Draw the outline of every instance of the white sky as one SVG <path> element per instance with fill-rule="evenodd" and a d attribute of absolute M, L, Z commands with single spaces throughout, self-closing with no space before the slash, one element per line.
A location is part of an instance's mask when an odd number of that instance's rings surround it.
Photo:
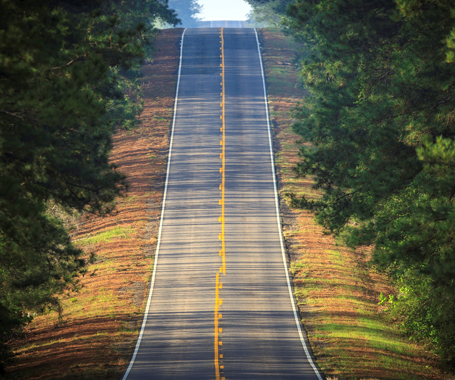
<path fill-rule="evenodd" d="M 251 9 L 249 4 L 242 0 L 198 0 L 198 3 L 202 5 L 203 9 L 200 16 L 203 21 L 218 20 L 246 20 L 246 15 Z"/>

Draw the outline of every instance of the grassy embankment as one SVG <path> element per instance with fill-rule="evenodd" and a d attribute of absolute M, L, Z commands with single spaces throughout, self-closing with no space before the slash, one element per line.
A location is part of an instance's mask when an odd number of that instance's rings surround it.
<path fill-rule="evenodd" d="M 422 348 L 403 337 L 381 315 L 381 308 L 377 305 L 380 292 L 388 294 L 392 291 L 385 277 L 367 268 L 368 251 L 353 251 L 336 243 L 332 236 L 324 235 L 321 228 L 314 222 L 311 213 L 290 210 L 283 199 L 285 194 L 289 192 L 317 197 L 317 192 L 311 188 L 311 179 L 296 178 L 292 169 L 298 159 L 297 136 L 292 132 L 290 111 L 297 101 L 304 99 L 304 92 L 294 86 L 298 77 L 296 66 L 292 64 L 296 47 L 290 38 L 285 38 L 277 29 L 261 29 L 260 34 L 268 85 L 269 102 L 274 130 L 276 163 L 280 180 L 281 207 L 284 223 L 284 233 L 290 256 L 296 294 L 301 314 L 318 364 L 328 377 L 344 379 L 413 379 L 444 378 L 436 368 L 437 359 Z"/>
<path fill-rule="evenodd" d="M 164 176 L 176 83 L 181 29 L 163 30 L 156 43 L 157 51 L 153 61 L 144 65 L 142 82 L 144 90 L 144 110 L 141 116 L 142 126 L 132 131 L 120 131 L 115 135 L 112 159 L 128 177 L 130 189 L 126 197 L 118 200 L 118 215 L 102 218 L 87 218 L 74 221 L 75 229 L 72 235 L 75 242 L 87 252 L 95 253 L 95 263 L 90 265 L 88 273 L 81 280 L 82 287 L 79 293 L 62 295 L 63 321 L 59 323 L 57 313 L 37 317 L 20 339 L 13 342 L 13 347 L 17 355 L 16 362 L 8 369 L 8 379 L 66 379 L 119 379 L 131 355 L 142 319 L 146 291 L 153 263 Z"/>

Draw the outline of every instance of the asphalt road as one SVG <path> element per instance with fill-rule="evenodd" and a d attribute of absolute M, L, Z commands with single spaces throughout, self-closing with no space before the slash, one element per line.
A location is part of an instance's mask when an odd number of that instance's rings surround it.
<path fill-rule="evenodd" d="M 244 28 L 248 27 L 246 21 L 228 20 L 214 20 L 212 21 L 202 21 L 201 20 L 200 25 L 205 28 L 219 28 L 223 27 L 228 28 Z"/>
<path fill-rule="evenodd" d="M 273 170 L 260 61 L 254 29 L 224 29 L 220 37 L 220 28 L 186 29 L 183 43 L 181 71 L 166 195 L 153 290 L 140 344 L 125 378 L 129 380 L 158 379 L 236 380 L 257 379 L 318 379 L 305 353 L 293 312 L 282 254 L 276 207 Z"/>

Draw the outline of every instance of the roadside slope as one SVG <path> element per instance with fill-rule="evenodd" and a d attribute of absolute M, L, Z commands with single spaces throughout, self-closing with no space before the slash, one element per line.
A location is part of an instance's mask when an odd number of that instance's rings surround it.
<path fill-rule="evenodd" d="M 298 79 L 298 68 L 292 63 L 297 46 L 276 29 L 259 29 L 268 87 L 268 96 L 274 130 L 275 156 L 280 187 L 281 207 L 286 242 L 291 261 L 291 268 L 294 278 L 295 293 L 298 300 L 301 317 L 307 330 L 313 351 L 320 367 L 326 375 L 342 378 L 409 379 L 440 379 L 444 376 L 434 368 L 438 359 L 401 336 L 392 326 L 381 317 L 381 309 L 378 305 L 380 291 L 387 295 L 393 292 L 385 277 L 368 269 L 365 264 L 368 258 L 368 250 L 353 251 L 336 243 L 332 236 L 323 234 L 322 228 L 315 224 L 312 213 L 295 210 L 290 210 L 285 201 L 285 194 L 291 192 L 317 197 L 318 193 L 311 188 L 312 182 L 309 178 L 296 178 L 292 170 L 298 159 L 298 136 L 291 131 L 291 111 L 298 101 L 304 101 L 304 91 L 295 86 Z"/>
<path fill-rule="evenodd" d="M 153 264 L 155 246 L 167 156 L 168 142 L 175 92 L 179 52 L 179 43 L 182 29 L 169 29 L 161 32 L 156 42 L 156 52 L 153 62 L 147 62 L 143 68 L 144 110 L 141 116 L 142 125 L 132 131 L 119 131 L 114 137 L 114 148 L 111 158 L 128 177 L 130 188 L 126 197 L 117 201 L 117 215 L 104 218 L 85 218 L 74 221 L 73 240 L 87 252 L 95 254 L 95 261 L 81 280 L 81 289 L 77 294 L 62 295 L 63 319 L 59 323 L 57 313 L 37 317 L 20 339 L 13 342 L 13 349 L 17 354 L 16 363 L 9 368 L 8 377 L 19 379 L 119 379 L 132 352 L 143 313 L 145 293 Z"/>

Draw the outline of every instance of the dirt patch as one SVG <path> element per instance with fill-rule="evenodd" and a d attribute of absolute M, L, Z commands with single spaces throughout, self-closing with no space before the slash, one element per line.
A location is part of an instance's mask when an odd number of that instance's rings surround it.
<path fill-rule="evenodd" d="M 127 175 L 130 187 L 127 196 L 117 200 L 117 214 L 104 218 L 83 217 L 75 222 L 76 227 L 72 234 L 73 241 L 87 252 L 95 254 L 95 261 L 80 282 L 81 289 L 77 294 L 62 294 L 63 310 L 63 320 L 59 321 L 56 313 L 37 317 L 21 336 L 11 343 L 16 354 L 15 362 L 8 370 L 8 379 L 119 379 L 132 353 L 142 319 L 149 278 L 152 272 L 165 175 L 179 58 L 179 43 L 183 29 L 169 29 L 161 32 L 156 42 L 156 52 L 152 60 L 143 66 L 144 110 L 140 118 L 143 124 L 131 131 L 118 131 L 114 137 L 114 147 L 111 159 Z"/>
<path fill-rule="evenodd" d="M 140 307 L 142 304 L 144 299 L 144 295 L 146 288 L 146 283 L 140 281 L 136 281 L 131 284 L 131 285 L 132 286 L 122 287 L 118 289 L 118 293 L 125 296 L 126 298 L 130 299 L 132 304 Z M 138 319 L 133 320 L 136 322 L 137 320 Z"/>
<path fill-rule="evenodd" d="M 339 379 L 398 379 L 440 379 L 445 377 L 436 369 L 437 359 L 419 346 L 402 337 L 382 316 L 383 310 L 378 305 L 379 293 L 389 294 L 394 292 L 386 277 L 365 265 L 370 253 L 368 249 L 354 251 L 337 243 L 333 237 L 325 234 L 321 227 L 316 224 L 311 213 L 299 210 L 293 210 L 288 207 L 286 194 L 291 192 L 313 198 L 321 196 L 312 187 L 312 178 L 296 178 L 293 168 L 298 161 L 299 137 L 292 132 L 292 110 L 298 102 L 305 101 L 305 93 L 298 77 L 298 69 L 294 62 L 298 46 L 276 29 L 259 29 L 268 88 L 268 95 L 274 138 L 274 148 L 279 190 L 283 229 L 294 285 L 294 290 L 302 320 L 318 364 L 326 375 Z"/>

